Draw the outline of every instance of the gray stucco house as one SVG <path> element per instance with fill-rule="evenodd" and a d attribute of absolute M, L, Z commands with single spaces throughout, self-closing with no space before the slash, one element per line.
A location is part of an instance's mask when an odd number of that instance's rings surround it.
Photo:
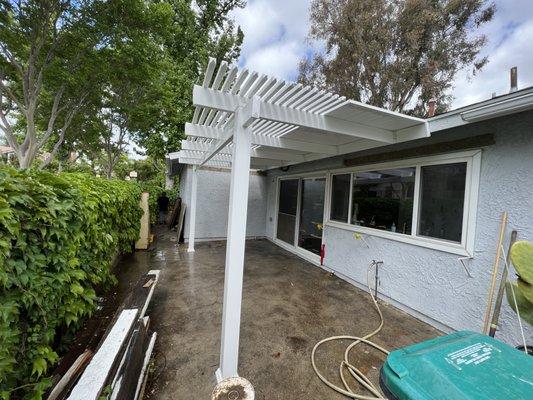
<path fill-rule="evenodd" d="M 533 87 L 475 104 L 427 119 L 431 135 L 420 139 L 317 160 L 250 172 L 247 229 L 247 238 L 264 238 L 360 287 L 366 287 L 366 267 L 373 259 L 384 262 L 379 271 L 379 294 L 382 299 L 446 332 L 463 329 L 479 331 L 482 326 L 487 294 L 497 241 L 501 212 L 509 212 L 509 231 L 517 229 L 519 238 L 533 241 Z M 229 169 L 206 167 L 198 171 L 196 240 L 217 240 L 226 238 L 230 182 Z M 512 344 L 520 343 L 515 313 L 504 303 L 498 337 Z M 180 164 L 175 160 L 171 168 L 179 177 L 180 193 L 185 205 L 191 202 L 191 165 Z M 189 215 L 185 219 L 185 241 L 188 241 Z M 533 339 L 533 330 L 528 326 L 527 335 Z"/>

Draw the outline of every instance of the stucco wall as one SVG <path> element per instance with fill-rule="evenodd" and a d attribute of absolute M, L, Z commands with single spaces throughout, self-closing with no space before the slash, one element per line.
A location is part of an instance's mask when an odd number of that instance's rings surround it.
<path fill-rule="evenodd" d="M 382 260 L 384 264 L 380 271 L 380 294 L 392 303 L 445 330 L 469 329 L 479 332 L 482 328 L 488 290 L 497 241 L 501 213 L 506 209 L 509 213 L 509 220 L 506 244 L 511 230 L 516 229 L 521 239 L 533 240 L 533 111 L 501 119 L 434 134 L 435 139 L 462 137 L 491 133 L 495 134 L 496 144 L 483 149 L 480 181 L 474 259 L 465 262 L 473 277 L 468 278 L 456 255 L 365 234 L 365 241 L 354 240 L 353 232 L 329 226 L 324 227 L 324 242 L 326 246 L 325 266 L 335 271 L 341 276 L 359 286 L 366 285 L 366 271 L 371 260 Z M 342 167 L 343 157 L 335 157 L 330 159 L 293 167 L 285 173 L 275 170 L 271 171 L 268 178 L 268 207 L 266 219 L 266 232 L 268 237 L 273 237 L 275 216 L 276 176 L 301 172 L 323 170 Z M 498 338 L 514 345 L 521 343 L 516 316 L 505 301 L 500 320 L 501 329 L 497 334 Z M 527 325 L 526 332 L 529 342 L 533 343 L 533 328 Z"/>
<path fill-rule="evenodd" d="M 227 170 L 207 169 L 198 171 L 197 194 L 196 233 L 196 240 L 224 239 L 227 234 L 227 220 L 229 205 L 229 192 L 231 176 Z M 266 177 L 251 172 L 250 179 L 248 208 L 247 231 L 247 237 L 265 237 L 266 198 L 267 192 Z M 191 180 L 192 172 L 189 166 L 183 170 L 180 179 L 180 193 L 187 208 L 184 226 L 184 238 L 188 241 L 190 216 L 189 212 L 191 192 Z"/>

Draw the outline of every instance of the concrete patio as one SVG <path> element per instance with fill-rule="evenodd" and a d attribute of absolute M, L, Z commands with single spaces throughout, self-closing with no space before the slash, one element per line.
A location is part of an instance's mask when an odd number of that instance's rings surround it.
<path fill-rule="evenodd" d="M 256 391 L 256 399 L 344 399 L 325 386 L 314 374 L 310 360 L 311 349 L 318 340 L 331 335 L 363 335 L 375 329 L 379 321 L 368 294 L 322 269 L 308 263 L 264 239 L 246 242 L 245 276 L 244 280 L 239 374 L 252 382 Z M 122 261 L 129 264 L 131 273 L 151 269 L 161 269 L 161 279 L 149 311 L 153 329 L 158 332 L 155 361 L 146 397 L 153 399 L 208 399 L 216 382 L 214 373 L 219 363 L 221 318 L 224 276 L 225 242 L 206 242 L 197 244 L 195 253 L 187 253 L 185 247 L 176 245 L 174 233 L 163 230 L 158 232 L 155 251 L 138 252 Z M 381 303 L 385 321 L 383 331 L 372 340 L 387 348 L 392 349 L 440 335 L 437 330 L 391 306 Z M 340 384 L 337 374 L 345 343 L 334 343 L 322 347 L 318 353 L 317 360 L 324 374 Z M 376 383 L 383 357 L 376 351 L 365 348 L 360 357 L 353 351 L 353 362 Z"/>

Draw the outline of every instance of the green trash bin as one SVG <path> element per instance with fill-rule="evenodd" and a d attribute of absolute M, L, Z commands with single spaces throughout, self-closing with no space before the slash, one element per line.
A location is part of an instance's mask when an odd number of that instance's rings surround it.
<path fill-rule="evenodd" d="M 380 382 L 386 396 L 392 400 L 438 400 L 533 400 L 533 357 L 517 350 L 491 337 L 468 331 L 461 331 L 390 352 L 381 370 Z"/>

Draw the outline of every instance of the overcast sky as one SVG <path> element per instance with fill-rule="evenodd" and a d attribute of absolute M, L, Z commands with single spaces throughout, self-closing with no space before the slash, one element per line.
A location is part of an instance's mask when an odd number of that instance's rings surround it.
<path fill-rule="evenodd" d="M 520 88 L 533 85 L 533 0 L 496 0 L 497 11 L 493 20 L 480 30 L 490 39 L 481 54 L 489 56 L 489 64 L 477 75 L 468 79 L 467 73 L 460 73 L 455 82 L 453 93 L 455 97 L 453 108 L 490 98 L 492 93 L 503 94 L 509 91 L 509 69 L 513 66 L 518 66 L 518 83 Z M 289 80 L 296 79 L 298 62 L 309 50 L 306 41 L 309 24 L 309 9 L 310 0 L 249 0 L 246 8 L 236 11 L 233 16 L 246 34 L 239 64 L 258 71 Z"/>

